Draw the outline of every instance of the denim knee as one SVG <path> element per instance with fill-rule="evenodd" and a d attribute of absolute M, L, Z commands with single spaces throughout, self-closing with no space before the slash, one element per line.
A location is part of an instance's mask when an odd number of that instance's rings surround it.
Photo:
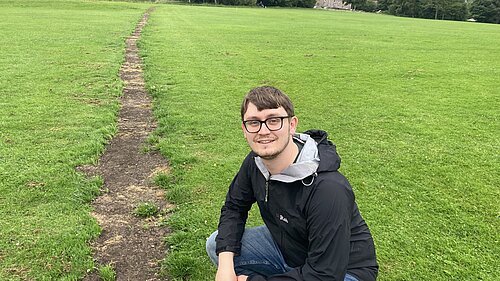
<path fill-rule="evenodd" d="M 210 235 L 206 242 L 206 251 L 209 257 L 212 262 L 216 267 L 218 264 L 218 257 L 216 253 L 216 243 L 215 239 L 218 233 L 218 231 L 216 231 Z"/>

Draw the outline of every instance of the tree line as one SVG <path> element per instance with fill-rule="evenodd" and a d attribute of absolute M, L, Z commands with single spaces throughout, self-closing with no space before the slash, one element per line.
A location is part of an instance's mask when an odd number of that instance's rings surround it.
<path fill-rule="evenodd" d="M 315 6 L 317 0 L 181 0 L 183 1 L 191 3 L 205 4 L 209 4 L 211 3 L 215 4 L 230 5 L 253 6 L 257 5 L 264 7 L 272 6 L 287 7 L 296 7 L 311 8 Z"/>
<path fill-rule="evenodd" d="M 352 5 L 353 9 L 356 9 L 371 12 L 379 11 L 398 16 L 414 17 L 431 19 L 450 20 L 456 20 L 461 21 L 469 19 L 473 19 L 480 22 L 495 23 L 500 23 L 500 0 L 474 0 L 470 1 L 466 0 L 380 0 L 376 1 L 372 0 L 345 0 Z"/>
<path fill-rule="evenodd" d="M 344 3 L 351 4 L 352 10 L 359 10 L 369 12 L 381 12 L 399 16 L 423 18 L 431 19 L 464 21 L 470 19 L 480 22 L 493 23 L 500 23 L 500 0 L 344 0 Z M 316 0 L 182 0 L 191 3 L 209 3 L 227 5 L 242 5 L 253 6 L 257 5 L 263 7 L 272 6 L 313 8 L 316 4 Z"/>

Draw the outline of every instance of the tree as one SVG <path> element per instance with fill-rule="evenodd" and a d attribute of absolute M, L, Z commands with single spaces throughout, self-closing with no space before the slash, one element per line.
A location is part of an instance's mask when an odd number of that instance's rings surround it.
<path fill-rule="evenodd" d="M 392 14 L 400 16 L 404 16 L 417 17 L 420 9 L 420 1 L 418 0 L 393 0 L 391 4 L 389 6 L 389 12 Z"/>
<path fill-rule="evenodd" d="M 466 20 L 468 12 L 467 4 L 462 0 L 425 0 L 422 3 L 422 8 L 420 11 L 420 17 L 425 18 L 441 19 L 452 20 Z"/>
<path fill-rule="evenodd" d="M 468 10 L 467 3 L 466 3 L 461 0 L 453 0 L 448 7 L 444 12 L 444 17 L 445 19 L 456 20 L 466 20 L 468 16 Z"/>
<path fill-rule="evenodd" d="M 298 0 L 297 6 L 300 7 L 311 8 L 315 6 L 316 4 L 316 0 Z"/>
<path fill-rule="evenodd" d="M 311 8 L 316 4 L 316 0 L 262 0 L 263 4 L 266 6 L 272 6 L 291 7 L 302 7 Z"/>
<path fill-rule="evenodd" d="M 425 18 L 433 18 L 437 20 L 440 14 L 443 18 L 445 8 L 448 6 L 448 2 L 450 1 L 441 0 L 428 0 L 423 3 L 423 8 L 421 12 L 422 17 Z"/>
<path fill-rule="evenodd" d="M 392 4 L 392 0 L 379 0 L 377 4 L 377 9 L 383 11 L 387 11 L 389 10 L 389 6 Z"/>
<path fill-rule="evenodd" d="M 391 14 L 401 16 L 435 19 L 456 20 L 466 20 L 468 11 L 467 4 L 464 0 L 381 0 L 378 4 L 379 9 L 388 11 Z M 493 0 L 496 1 L 500 1 L 500 0 Z"/>
<path fill-rule="evenodd" d="M 368 12 L 373 12 L 377 11 L 377 3 L 372 0 L 367 0 L 363 5 L 358 8 L 360 10 L 362 10 Z"/>
<path fill-rule="evenodd" d="M 242 5 L 255 6 L 256 4 L 256 0 L 214 0 L 217 1 L 216 4 L 219 3 L 219 4 L 228 5 Z"/>
<path fill-rule="evenodd" d="M 474 0 L 471 5 L 471 16 L 476 20 L 480 22 L 493 23 L 500 23 L 500 0 Z"/>

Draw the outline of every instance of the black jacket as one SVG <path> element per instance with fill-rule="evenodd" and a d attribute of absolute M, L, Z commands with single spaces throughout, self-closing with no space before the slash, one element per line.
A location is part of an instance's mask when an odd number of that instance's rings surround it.
<path fill-rule="evenodd" d="M 240 241 L 243 234 L 248 212 L 254 202 L 258 203 L 263 220 L 277 243 L 288 265 L 294 268 L 291 272 L 266 278 L 257 275 L 249 277 L 250 281 L 270 280 L 274 281 L 295 280 L 315 281 L 342 280 L 347 272 L 362 281 L 376 280 L 378 268 L 373 240 L 368 227 L 359 212 L 352 189 L 348 181 L 338 170 L 340 166 L 340 159 L 333 144 L 328 139 L 325 131 L 309 131 L 305 133 L 316 139 L 320 162 L 316 173 L 303 180 L 287 183 L 266 179 L 255 163 L 256 155 L 252 152 L 247 156 L 232 183 L 227 194 L 225 205 L 222 207 L 217 239 L 217 253 L 228 251 L 240 254 Z M 285 223 L 283 217 L 287 218 Z"/>

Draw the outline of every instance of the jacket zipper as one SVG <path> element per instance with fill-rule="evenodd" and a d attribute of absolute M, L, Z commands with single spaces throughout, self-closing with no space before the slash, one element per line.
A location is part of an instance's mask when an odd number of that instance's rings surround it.
<path fill-rule="evenodd" d="M 269 194 L 269 178 L 266 179 L 265 188 L 265 200 L 266 204 L 268 202 Z"/>

